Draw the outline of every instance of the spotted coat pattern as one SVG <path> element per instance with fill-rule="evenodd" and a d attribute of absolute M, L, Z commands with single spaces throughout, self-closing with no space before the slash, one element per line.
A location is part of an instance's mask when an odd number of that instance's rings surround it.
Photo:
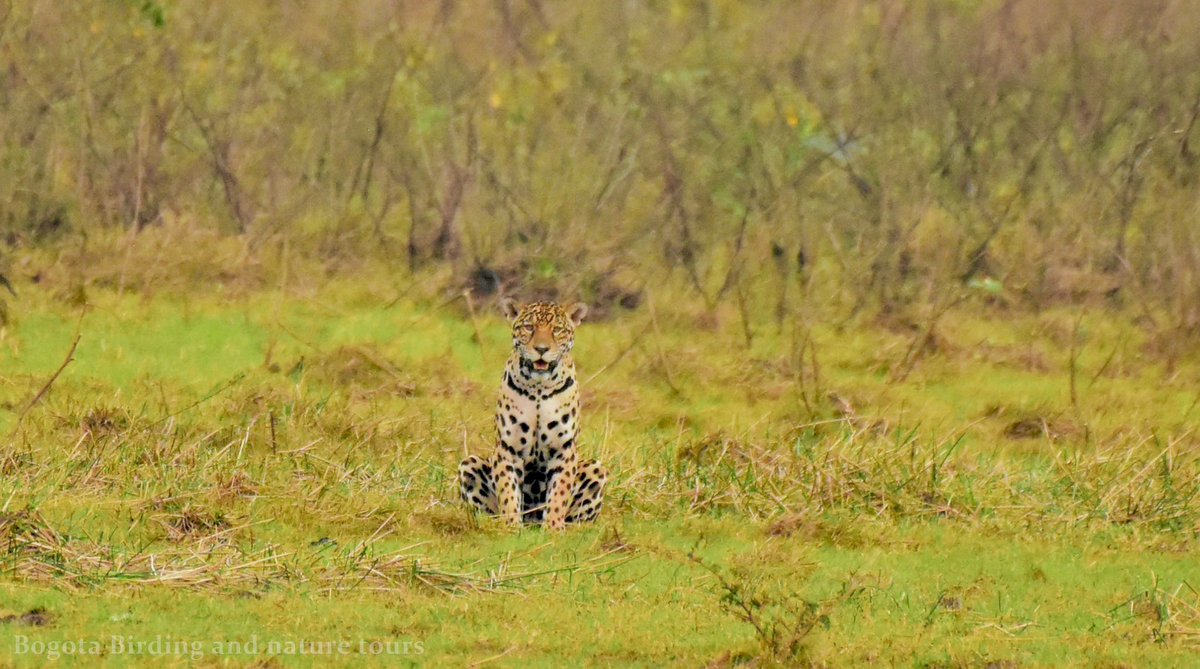
<path fill-rule="evenodd" d="M 566 524 L 593 521 L 600 512 L 607 475 L 603 466 L 592 460 L 581 462 L 576 451 L 579 428 L 579 389 L 572 353 L 575 329 L 586 314 L 586 305 L 576 304 L 565 307 L 554 303 L 538 302 L 519 307 L 508 299 L 501 305 L 513 324 L 513 351 L 504 371 L 496 413 L 498 445 L 490 460 L 471 455 L 459 465 L 460 492 L 464 501 L 481 511 L 498 516 L 509 522 L 545 523 L 549 529 L 563 529 Z"/>

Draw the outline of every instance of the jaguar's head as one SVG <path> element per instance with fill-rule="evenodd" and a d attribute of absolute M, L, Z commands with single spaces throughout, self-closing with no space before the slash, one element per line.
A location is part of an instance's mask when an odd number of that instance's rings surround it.
<path fill-rule="evenodd" d="M 575 329 L 582 321 L 589 309 L 584 303 L 576 303 L 566 306 L 550 302 L 535 302 L 520 306 L 510 298 L 505 298 L 501 303 L 502 312 L 512 321 L 513 345 L 523 371 L 530 376 L 548 376 L 554 372 L 562 360 L 573 349 Z"/>

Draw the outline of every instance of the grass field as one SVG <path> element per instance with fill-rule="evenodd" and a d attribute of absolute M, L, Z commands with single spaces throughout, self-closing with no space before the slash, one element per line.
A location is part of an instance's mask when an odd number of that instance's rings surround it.
<path fill-rule="evenodd" d="M 1027 0 L 623 0 L 619 2 L 411 0 L 227 3 L 190 0 L 0 0 L 0 666 L 387 666 L 898 667 L 964 669 L 1200 667 L 1200 9 L 1200 2 Z M 576 346 L 584 407 L 581 449 L 612 472 L 601 521 L 559 535 L 473 517 L 458 503 L 454 470 L 465 453 L 488 454 L 496 389 L 511 339 L 494 303 L 502 295 L 590 303 Z"/>
<path fill-rule="evenodd" d="M 0 334 L 0 426 L 6 436 L 0 461 L 0 665 L 41 666 L 57 654 L 65 665 L 316 666 L 342 654 L 344 663 L 520 666 L 717 666 L 1185 667 L 1200 666 L 1200 592 L 1196 366 L 1182 361 L 1170 369 L 1143 353 L 1151 343 L 1121 314 L 1068 311 L 986 316 L 994 307 L 968 302 L 937 319 L 936 326 L 862 320 L 839 323 L 814 315 L 802 333 L 757 326 L 749 345 L 732 312 L 713 322 L 666 293 L 648 293 L 645 307 L 581 327 L 577 347 L 585 400 L 584 451 L 606 461 L 614 474 L 601 522 L 560 536 L 474 518 L 457 502 L 453 475 L 462 453 L 488 450 L 494 391 L 509 342 L 506 324 L 488 305 L 436 298 L 383 275 L 311 288 L 134 293 L 94 286 L 81 291 L 26 284 L 9 308 L 17 317 Z M 54 378 L 78 335 L 72 360 Z"/>

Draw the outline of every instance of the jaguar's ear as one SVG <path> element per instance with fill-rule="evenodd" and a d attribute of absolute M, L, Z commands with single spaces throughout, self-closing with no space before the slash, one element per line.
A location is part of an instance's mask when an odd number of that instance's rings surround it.
<path fill-rule="evenodd" d="M 577 302 L 568 307 L 567 312 L 568 316 L 574 325 L 579 326 L 586 316 L 588 312 L 588 307 L 585 303 Z"/>
<path fill-rule="evenodd" d="M 516 301 L 510 297 L 505 297 L 500 302 L 500 308 L 505 317 L 510 321 L 515 320 L 520 311 L 520 307 Z"/>

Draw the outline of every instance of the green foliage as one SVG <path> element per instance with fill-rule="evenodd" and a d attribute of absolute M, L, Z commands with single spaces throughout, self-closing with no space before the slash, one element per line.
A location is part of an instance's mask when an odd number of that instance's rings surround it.
<path fill-rule="evenodd" d="M 522 279 L 527 257 L 553 258 L 571 281 L 635 266 L 658 281 L 680 281 L 709 308 L 734 299 L 791 308 L 814 287 L 851 308 L 907 309 L 973 280 L 1003 282 L 1007 304 L 1048 305 L 1095 298 L 1154 305 L 1181 332 L 1197 328 L 1195 210 L 1200 11 L 1193 3 L 1041 3 L 1034 0 L 894 3 L 543 3 L 259 4 L 126 2 L 13 4 L 2 25 L 0 124 L 8 130 L 0 147 L 0 225 L 10 245 L 93 235 L 103 229 L 177 224 L 247 236 L 252 250 L 285 239 L 298 251 L 320 255 L 352 243 L 387 261 L 450 263 L 460 277 L 478 265 Z"/>
<path fill-rule="evenodd" d="M 148 22 L 157 28 L 162 28 L 166 23 L 166 16 L 165 11 L 161 4 L 152 0 L 143 0 L 138 7 L 141 16 Z"/>

